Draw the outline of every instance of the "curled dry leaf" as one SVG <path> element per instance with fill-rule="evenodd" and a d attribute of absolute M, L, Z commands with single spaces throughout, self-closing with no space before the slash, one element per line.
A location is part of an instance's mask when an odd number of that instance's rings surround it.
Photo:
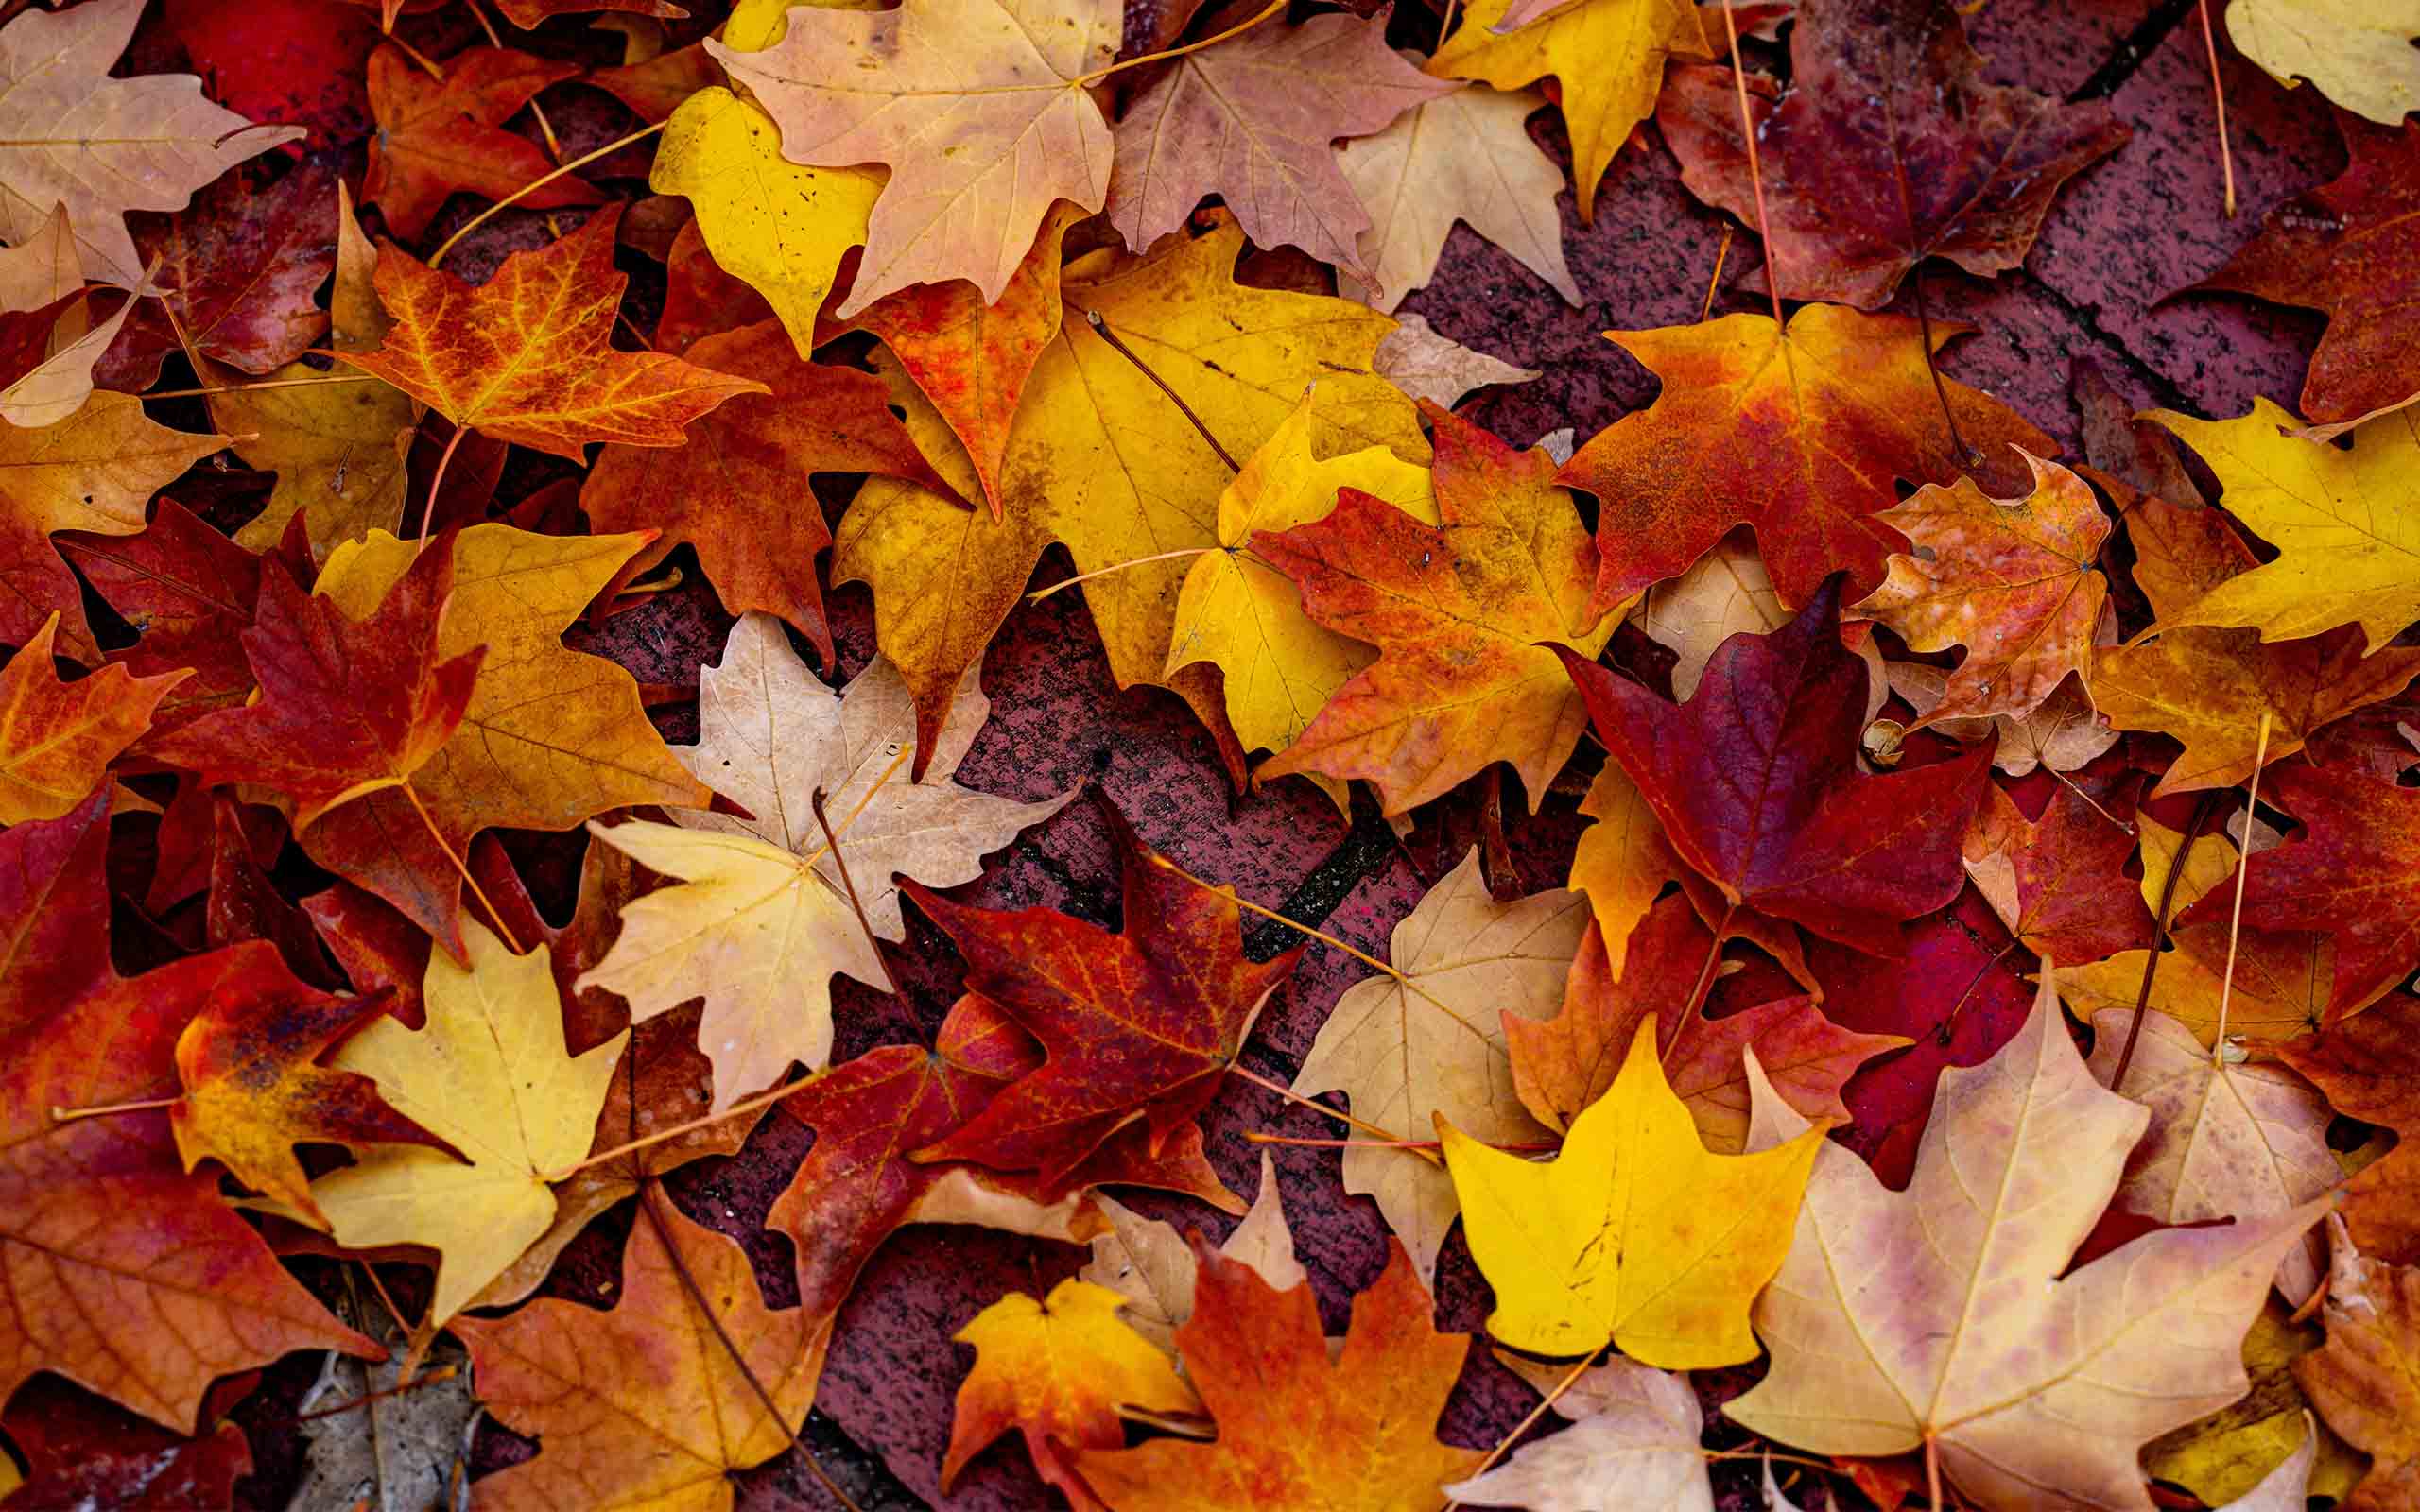
<path fill-rule="evenodd" d="M 1702 1440 L 1703 1413 L 1686 1377 L 1616 1358 L 1585 1372 L 1555 1401 L 1553 1410 L 1571 1424 L 1550 1436 L 1523 1446 L 1496 1469 L 1443 1487 L 1458 1502 L 1485 1506 L 1518 1506 L 1533 1512 L 1593 1512 L 1616 1506 L 1641 1512 L 1714 1512 L 1716 1503 Z M 1542 1392 L 1554 1389 L 1566 1370 L 1503 1354 L 1502 1361 Z"/>

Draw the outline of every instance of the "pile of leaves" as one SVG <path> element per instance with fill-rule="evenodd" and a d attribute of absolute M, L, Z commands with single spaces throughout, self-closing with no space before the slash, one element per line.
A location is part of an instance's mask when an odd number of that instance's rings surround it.
<path fill-rule="evenodd" d="M 2350 165 L 2273 214 L 2181 300 L 2241 295 L 2325 314 L 2304 387 L 2231 416 L 2140 413 L 2079 368 L 2080 455 L 1996 395 L 1948 377 L 1922 280 L 1939 259 L 1983 282 L 2022 266 L 2058 198 L 2129 138 L 2118 108 L 1996 80 L 1949 0 L 1481 0 L 1435 11 L 1253 0 L 906 0 L 896 9 L 560 0 L 85 0 L 0 10 L 0 1426 L 8 1508 L 860 1505 L 907 1451 L 809 1417 L 830 1363 L 881 1321 L 851 1297 L 910 1225 L 1019 1235 L 1028 1284 L 915 1326 L 959 1342 L 941 1491 L 980 1464 L 996 1502 L 1115 1508 L 1712 1507 L 1717 1484 L 1772 1505 L 2420 1507 L 2420 19 L 2408 5 L 2232 0 L 2205 36 L 2332 101 Z M 1389 313 L 1434 279 L 1458 222 L 1500 250 L 1499 276 L 1579 305 L 1559 196 L 1589 222 L 1626 143 L 1644 140 L 1740 235 L 1697 321 L 1605 333 L 1661 389 L 1592 436 L 1500 437 L 1465 396 L 1537 376 Z M 1123 808 L 1049 709 L 987 730 L 993 683 L 1076 666 L 1165 733 Z M 1408 909 L 1332 916 L 1302 846 L 1322 830 L 1421 880 Z M 1297 1247 L 1293 1221 L 1348 1209 L 1384 1222 L 1383 1252 Z M 744 1214 L 717 1182 L 774 1173 Z"/>

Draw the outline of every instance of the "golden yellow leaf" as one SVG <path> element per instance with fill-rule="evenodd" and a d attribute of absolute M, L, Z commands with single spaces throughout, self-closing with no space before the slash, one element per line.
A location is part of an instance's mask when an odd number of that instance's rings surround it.
<path fill-rule="evenodd" d="M 868 216 L 884 183 L 881 172 L 851 167 L 806 167 L 783 159 L 778 129 L 758 107 L 718 86 L 698 91 L 676 109 L 667 125 L 648 181 L 653 192 L 689 198 L 707 249 L 722 269 L 761 292 L 791 335 L 801 361 L 812 353 L 815 321 L 847 250 L 865 242 Z"/>
<path fill-rule="evenodd" d="M 270 381 L 289 384 L 284 387 L 234 385 L 206 397 L 213 423 L 234 437 L 231 447 L 248 467 L 276 473 L 276 482 L 262 511 L 234 533 L 236 542 L 257 553 L 275 546 L 294 514 L 302 514 L 314 555 L 322 560 L 340 543 L 399 529 L 406 489 L 406 454 L 422 407 L 414 399 L 383 381 L 330 382 L 317 369 L 298 361 L 271 373 Z M 206 383 L 233 377 L 199 356 L 196 367 Z"/>
<path fill-rule="evenodd" d="M 2333 103 L 2386 126 L 2399 126 L 2420 101 L 2420 0 L 2232 0 L 2224 15 L 2227 33 L 2242 53 L 2290 88 L 2307 77 Z"/>
<path fill-rule="evenodd" d="M 2295 1324 L 2282 1302 L 2272 1297 L 2245 1336 L 2240 1357 L 2252 1384 L 2249 1395 L 2211 1415 L 2164 1435 L 2145 1448 L 2142 1463 L 2152 1476 L 2182 1486 L 2213 1506 L 2222 1506 L 2250 1492 L 2315 1438 L 2315 1461 L 2308 1480 L 2308 1494 L 2342 1501 L 2364 1473 L 2365 1460 L 2325 1426 L 2312 1420 L 2309 1402 L 2291 1372 L 2292 1362 L 2320 1347 L 2325 1334 L 2317 1323 Z"/>
<path fill-rule="evenodd" d="M 1315 381 L 1321 397 L 1310 438 L 1314 455 L 1387 445 L 1409 462 L 1429 456 L 1411 403 L 1374 369 L 1375 349 L 1393 322 L 1353 301 L 1240 286 L 1230 276 L 1243 238 L 1231 221 L 1196 239 L 1170 236 L 1140 259 L 1106 249 L 1070 262 L 1063 272 L 1063 328 L 1037 360 L 1004 450 L 998 489 L 1003 519 L 896 479 L 871 478 L 838 528 L 833 580 L 868 582 L 873 591 L 877 644 L 915 695 L 921 737 L 936 730 L 959 679 L 1018 599 L 1046 544 L 1063 542 L 1080 573 L 1120 567 L 1080 586 L 1120 687 L 1163 680 L 1186 559 L 1126 564 L 1168 552 L 1216 546 L 1219 500 L 1232 473 L 1163 391 L 1087 325 L 1092 311 L 1189 405 L 1230 455 L 1245 456 L 1267 441 Z M 903 385 L 895 396 L 934 467 L 970 500 L 982 494 L 962 451 L 923 396 Z M 1170 679 L 1214 728 L 1223 728 L 1224 708 L 1200 671 Z"/>
<path fill-rule="evenodd" d="M 441 1256 L 431 1319 L 446 1321 L 548 1228 L 557 1207 L 548 1177 L 584 1158 L 627 1031 L 577 1057 L 566 1055 L 561 1002 L 544 948 L 517 956 L 477 923 L 465 925 L 469 970 L 433 952 L 423 988 L 427 1026 L 415 1032 L 392 1018 L 379 1018 L 346 1042 L 330 1064 L 372 1077 L 386 1104 L 462 1152 L 468 1164 L 424 1146 L 378 1145 L 312 1184 L 311 1191 L 338 1243 L 356 1248 L 406 1243 L 433 1248 Z"/>
<path fill-rule="evenodd" d="M 1715 55 L 1690 0 L 1582 0 L 1506 34 L 1495 33 L 1512 0 L 1477 0 L 1464 10 L 1462 23 L 1427 64 L 1431 74 L 1481 80 L 1500 90 L 1515 90 L 1552 74 L 1562 88 L 1562 108 L 1570 136 L 1579 209 L 1583 222 L 1592 220 L 1597 185 L 1633 129 L 1654 110 L 1668 56 L 1707 60 Z"/>
<path fill-rule="evenodd" d="M 1663 828 L 1635 784 L 1614 760 L 1607 760 L 1582 799 L 1579 811 L 1597 821 L 1580 833 L 1571 863 L 1567 885 L 1587 897 L 1608 955 L 1611 977 L 1619 981 L 1625 968 L 1629 940 L 1668 881 L 1683 876 L 1683 865 L 1665 839 Z"/>
<path fill-rule="evenodd" d="M 2199 625 L 2256 627 L 2266 642 L 2313 637 L 2343 624 L 2361 624 L 2372 651 L 2383 646 L 2420 615 L 2420 412 L 2400 410 L 2358 426 L 2349 436 L 2349 448 L 2281 434 L 2299 423 L 2291 414 L 2266 399 L 2256 399 L 2251 416 L 2209 422 L 2165 410 L 2151 414 L 2193 447 L 2219 476 L 2223 508 L 2278 551 L 2277 558 L 2222 582 L 2180 613 L 2162 616 L 2161 628 Z"/>
<path fill-rule="evenodd" d="M 1575 1119 L 1559 1156 L 1538 1164 L 1495 1149 L 1436 1117 L 1475 1262 L 1496 1293 L 1488 1331 L 1510 1347 L 1549 1356 L 1587 1355 L 1612 1343 L 1634 1359 L 1668 1370 L 1706 1368 L 1753 1359 L 1758 1348 L 1749 1327 L 1749 1304 L 1783 1263 L 1795 1213 L 1824 1134 L 1812 1127 L 1777 1149 L 1736 1156 L 1713 1156 L 1702 1143 L 1693 1117 L 1663 1077 L 1652 1022 L 1643 1023 L 1610 1091 Z"/>
<path fill-rule="evenodd" d="M 1281 531 L 1325 518 L 1335 509 L 1340 487 L 1376 496 L 1432 526 L 1440 522 L 1428 470 L 1404 461 L 1382 445 L 1321 459 L 1311 445 L 1318 394 L 1315 388 L 1236 475 L 1219 500 L 1218 548 L 1194 558 L 1180 589 L 1165 679 L 1198 662 L 1216 662 L 1222 669 L 1227 712 L 1243 749 L 1284 750 L 1348 679 L 1376 658 L 1371 647 L 1311 622 L 1292 580 L 1247 550 L 1253 530 Z M 1343 799 L 1340 782 L 1330 795 Z"/>

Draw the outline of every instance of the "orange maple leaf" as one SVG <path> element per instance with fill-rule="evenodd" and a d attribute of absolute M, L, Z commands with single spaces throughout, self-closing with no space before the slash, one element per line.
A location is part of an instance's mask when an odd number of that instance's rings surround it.
<path fill-rule="evenodd" d="M 382 244 L 373 284 L 394 324 L 376 351 L 334 353 L 430 404 L 456 425 L 579 462 L 590 440 L 655 447 L 683 445 L 684 425 L 734 395 L 769 392 L 763 383 L 714 373 L 669 355 L 616 352 L 609 345 L 627 279 L 611 266 L 620 208 L 611 205 L 569 235 L 541 250 L 512 254 L 489 283 L 475 287 L 425 265 L 390 243 Z"/>

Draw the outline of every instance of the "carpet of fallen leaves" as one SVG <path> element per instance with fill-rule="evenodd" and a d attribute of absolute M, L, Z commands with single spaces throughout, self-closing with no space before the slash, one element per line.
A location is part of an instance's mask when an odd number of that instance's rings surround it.
<path fill-rule="evenodd" d="M 2420 10 L 2408 0 L 954 0 L 682 8 L 650 0 L 85 0 L 0 7 L 0 1507 L 43 1509 L 1435 1508 L 2420 1508 Z"/>

